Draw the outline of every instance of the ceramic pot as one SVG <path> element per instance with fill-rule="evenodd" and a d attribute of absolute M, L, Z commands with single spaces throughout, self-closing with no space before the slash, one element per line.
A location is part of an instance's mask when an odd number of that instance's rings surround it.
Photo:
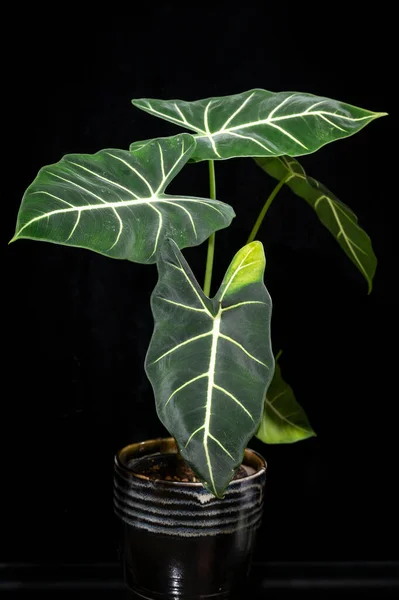
<path fill-rule="evenodd" d="M 256 533 L 262 519 L 266 465 L 265 460 L 257 453 L 249 449 L 245 451 L 243 465 L 248 475 L 232 482 L 227 489 L 223 500 L 215 498 L 199 483 L 188 483 L 158 480 L 154 481 L 134 472 L 135 465 L 143 457 L 177 453 L 174 438 L 151 440 L 127 446 L 118 452 L 115 458 L 114 483 L 114 509 L 120 523 L 120 552 L 125 580 L 135 598 L 149 600 L 175 600 L 223 599 L 240 598 L 240 591 L 246 582 L 249 571 Z"/>

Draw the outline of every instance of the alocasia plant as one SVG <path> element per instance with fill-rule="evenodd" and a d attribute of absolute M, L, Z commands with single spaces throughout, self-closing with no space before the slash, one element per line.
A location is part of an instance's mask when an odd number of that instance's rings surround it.
<path fill-rule="evenodd" d="M 314 152 L 326 144 L 353 134 L 384 113 L 373 113 L 338 101 L 303 93 L 285 92 L 277 93 L 256 89 L 240 94 L 195 101 L 141 99 L 132 101 L 136 107 L 190 131 L 170 137 L 134 142 L 128 150 L 106 149 L 92 155 L 65 155 L 58 163 L 43 168 L 24 194 L 18 216 L 14 240 L 24 238 L 86 248 L 110 257 L 141 263 L 156 263 L 159 277 L 151 298 L 155 327 L 145 361 L 145 369 L 153 388 L 159 418 L 177 442 L 180 453 L 204 484 L 214 495 L 221 497 L 242 460 L 245 447 L 254 434 L 267 443 L 295 442 L 314 435 L 306 415 L 281 375 L 280 368 L 273 356 L 270 336 L 271 300 L 264 284 L 265 257 L 261 241 L 254 241 L 268 208 L 284 184 L 310 205 L 366 280 L 370 291 L 377 262 L 369 238 L 360 227 L 353 212 L 320 183 L 307 175 L 295 157 Z M 262 169 L 278 182 L 259 214 L 245 246 L 236 252 L 215 297 L 209 298 L 213 263 L 215 231 L 228 227 L 235 215 L 232 207 L 216 199 L 214 161 L 251 156 Z M 165 194 L 167 186 L 187 162 L 198 162 L 209 161 L 210 198 Z M 202 290 L 182 254 L 181 249 L 202 244 L 208 238 L 208 247 L 204 286 Z"/>

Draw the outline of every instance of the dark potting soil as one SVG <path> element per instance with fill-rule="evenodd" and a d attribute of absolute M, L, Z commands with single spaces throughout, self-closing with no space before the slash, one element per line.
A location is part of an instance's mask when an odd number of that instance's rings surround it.
<path fill-rule="evenodd" d="M 133 472 L 154 481 L 159 480 L 180 482 L 187 483 L 199 483 L 200 480 L 191 469 L 178 454 L 174 453 L 162 454 L 143 457 L 135 460 L 129 465 Z M 232 480 L 241 479 L 248 476 L 249 473 L 245 467 L 241 465 Z"/>

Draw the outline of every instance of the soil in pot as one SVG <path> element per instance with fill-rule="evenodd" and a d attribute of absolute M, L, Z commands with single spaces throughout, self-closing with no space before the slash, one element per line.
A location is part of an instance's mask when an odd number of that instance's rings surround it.
<path fill-rule="evenodd" d="M 170 454 L 152 455 L 140 458 L 136 460 L 129 465 L 131 469 L 135 474 L 152 481 L 172 481 L 184 483 L 199 483 L 200 479 L 195 474 L 189 465 L 188 466 L 178 453 L 171 453 Z M 241 465 L 234 476 L 233 481 L 244 478 L 251 474 L 250 467 Z"/>

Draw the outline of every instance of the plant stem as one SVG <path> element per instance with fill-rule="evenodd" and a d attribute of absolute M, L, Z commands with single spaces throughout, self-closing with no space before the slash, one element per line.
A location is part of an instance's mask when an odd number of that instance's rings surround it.
<path fill-rule="evenodd" d="M 291 176 L 289 173 L 279 181 L 267 199 L 254 225 L 252 230 L 246 243 L 252 242 L 255 238 L 262 223 L 264 218 L 274 199 L 280 190 L 286 182 Z"/>
<path fill-rule="evenodd" d="M 205 295 L 209 297 L 211 285 L 213 264 L 214 259 L 215 239 L 215 233 L 212 233 L 208 240 L 207 260 L 206 264 L 204 286 L 203 288 Z M 214 163 L 213 159 L 208 161 L 209 171 L 209 177 L 210 195 L 209 195 L 211 199 L 216 199 L 216 187 L 215 174 Z"/>

